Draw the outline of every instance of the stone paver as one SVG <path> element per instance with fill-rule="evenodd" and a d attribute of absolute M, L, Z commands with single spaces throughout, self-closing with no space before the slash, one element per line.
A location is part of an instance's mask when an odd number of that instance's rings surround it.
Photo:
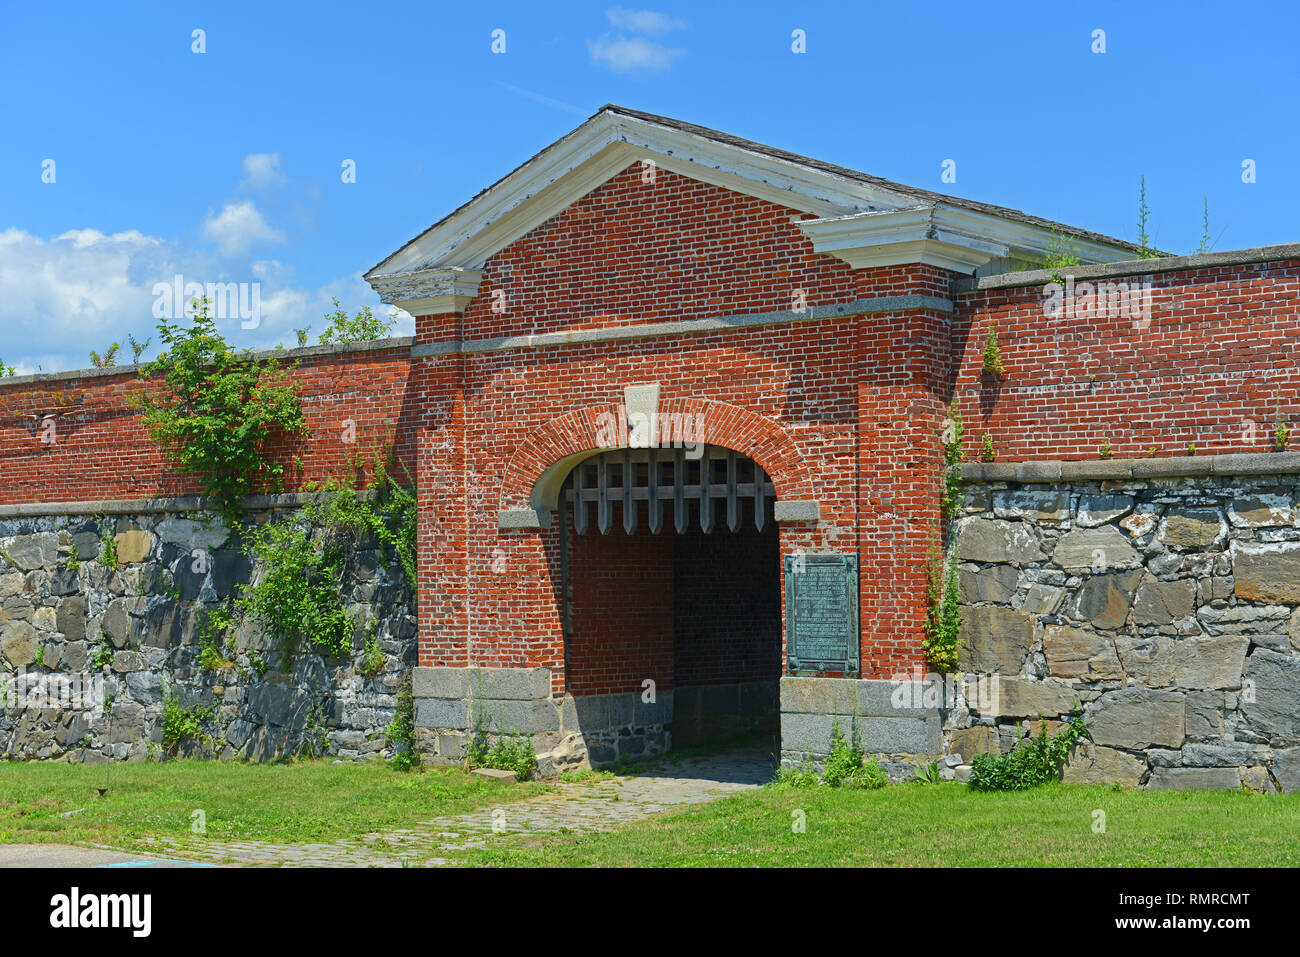
<path fill-rule="evenodd" d="M 713 800 L 760 786 L 773 778 L 777 755 L 764 749 L 740 749 L 701 758 L 667 758 L 642 773 L 620 776 L 594 783 L 558 783 L 551 793 L 470 813 L 439 817 L 417 824 L 330 843 L 282 845 L 249 840 L 222 842 L 182 843 L 163 838 L 157 842 L 166 853 L 232 866 L 395 867 L 453 865 L 455 851 L 479 848 L 520 836 L 609 830 L 659 812 Z"/>

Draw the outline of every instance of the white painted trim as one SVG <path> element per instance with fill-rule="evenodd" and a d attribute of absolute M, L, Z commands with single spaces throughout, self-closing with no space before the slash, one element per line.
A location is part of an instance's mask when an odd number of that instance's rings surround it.
<path fill-rule="evenodd" d="M 798 227 L 812 240 L 815 252 L 831 254 L 856 268 L 922 262 L 958 272 L 969 272 L 993 260 L 1007 258 L 1040 259 L 1049 251 L 1054 238 L 1051 230 L 941 203 L 936 203 L 799 222 Z M 1097 262 L 1110 262 L 1131 259 L 1131 251 L 1068 237 L 1080 259 Z"/>
<path fill-rule="evenodd" d="M 429 315 L 461 311 L 474 300 L 482 277 L 482 272 L 455 268 L 442 268 L 413 271 L 394 275 L 378 275 L 371 278 L 370 283 L 384 303 L 398 306 L 412 315 Z"/>

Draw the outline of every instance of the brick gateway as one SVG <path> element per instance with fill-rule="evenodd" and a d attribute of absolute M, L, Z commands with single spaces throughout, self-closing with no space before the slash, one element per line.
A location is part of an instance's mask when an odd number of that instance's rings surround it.
<path fill-rule="evenodd" d="M 292 350 L 314 439 L 296 454 L 304 483 L 342 469 L 354 451 L 337 439 L 344 419 L 369 439 L 390 438 L 416 477 L 420 496 L 417 712 L 425 752 L 453 760 L 475 725 L 529 733 L 552 768 L 651 752 L 716 731 L 773 729 L 787 759 L 827 752 L 832 721 L 857 722 L 865 746 L 900 765 L 948 752 L 1011 747 L 1021 718 L 1057 719 L 1078 699 L 1104 732 L 1071 766 L 1072 777 L 1167 786 L 1300 787 L 1300 625 L 1300 527 L 1292 453 L 1267 453 L 1274 414 L 1300 411 L 1300 374 L 1293 357 L 1300 248 L 1292 246 L 1140 261 L 1132 244 L 1010 210 L 916 189 L 661 117 L 610 106 L 391 255 L 366 275 L 382 299 L 417 316 L 414 339 Z M 198 491 L 188 479 L 168 473 L 124 402 L 133 368 L 6 379 L 0 481 L 6 536 L 33 535 L 79 509 L 137 514 Z M 956 399 L 973 461 L 987 432 L 998 460 L 965 467 L 969 502 L 946 540 L 963 576 L 965 671 L 1003 679 L 997 702 L 896 693 L 901 675 L 925 687 L 926 582 L 937 538 L 944 410 Z M 830 554 L 857 557 L 858 673 L 790 674 L 785 643 L 787 558 Z M 1032 269 L 1064 236 L 1081 260 L 1064 287 Z M 991 325 L 1002 344 L 1006 378 L 983 375 L 980 350 Z M 13 620 L 55 642 L 63 633 L 35 624 L 40 596 L 15 602 Z M 59 445 L 42 447 L 24 417 L 66 419 Z M 244 698 L 240 720 L 275 725 Z M 90 606 L 82 630 L 107 613 Z"/>

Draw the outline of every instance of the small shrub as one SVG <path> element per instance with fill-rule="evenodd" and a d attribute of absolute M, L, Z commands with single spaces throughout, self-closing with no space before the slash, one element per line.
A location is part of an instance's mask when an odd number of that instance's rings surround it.
<path fill-rule="evenodd" d="M 1084 723 L 1082 715 L 1077 707 L 1071 713 L 1068 723 L 1058 734 L 1049 736 L 1043 722 L 1038 736 L 1024 741 L 1005 755 L 975 754 L 971 760 L 971 775 L 968 783 L 972 789 L 982 791 L 1007 790 L 1024 790 L 1057 778 L 1079 738 L 1093 740 Z"/>
<path fill-rule="evenodd" d="M 824 780 L 828 786 L 858 789 L 879 789 L 888 783 L 887 775 L 878 765 L 874 756 L 864 761 L 864 753 L 857 743 L 855 735 L 845 739 L 836 720 L 832 725 L 831 750 L 826 760 Z"/>
<path fill-rule="evenodd" d="M 419 757 L 415 745 L 415 714 L 412 679 L 409 674 L 404 680 L 397 696 L 394 718 L 386 730 L 386 742 L 395 751 L 391 763 L 393 767 L 401 771 L 410 771 L 419 764 Z"/>
<path fill-rule="evenodd" d="M 213 717 L 212 709 L 196 705 L 188 709 L 182 708 L 170 689 L 164 694 L 163 707 L 163 748 L 169 754 L 174 755 L 183 743 L 192 738 L 203 740 L 207 738 L 202 729 L 203 723 Z"/>
<path fill-rule="evenodd" d="M 115 535 L 109 534 L 102 539 L 103 551 L 100 562 L 108 568 L 114 570 L 118 567 L 119 561 Z"/>
<path fill-rule="evenodd" d="M 329 323 L 326 330 L 319 338 L 320 344 L 348 343 L 380 339 L 388 336 L 395 322 L 391 317 L 375 317 L 369 306 L 363 308 L 351 317 L 342 309 L 338 298 L 334 297 L 332 301 L 335 311 L 325 316 Z M 306 328 L 299 340 L 300 345 L 304 344 Z"/>
<path fill-rule="evenodd" d="M 820 785 L 821 781 L 810 760 L 806 758 L 797 766 L 782 765 L 778 770 L 774 784 L 781 786 L 796 788 L 814 788 Z"/>
<path fill-rule="evenodd" d="M 499 736 L 493 742 L 485 729 L 479 728 L 474 732 L 467 750 L 466 763 L 469 768 L 482 767 L 514 771 L 520 781 L 529 779 L 537 765 L 537 760 L 530 737 L 513 731 Z"/>
<path fill-rule="evenodd" d="M 839 785 L 844 788 L 862 790 L 874 790 L 883 788 L 888 785 L 888 777 L 885 771 L 879 767 L 875 755 L 865 759 L 861 767 L 851 772 Z"/>

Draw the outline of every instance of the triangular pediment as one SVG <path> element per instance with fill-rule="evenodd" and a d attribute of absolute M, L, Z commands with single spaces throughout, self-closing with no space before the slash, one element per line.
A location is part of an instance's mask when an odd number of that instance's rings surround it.
<path fill-rule="evenodd" d="M 608 106 L 418 236 L 365 274 L 382 299 L 419 314 L 463 308 L 473 297 L 486 260 L 632 166 L 653 162 L 658 168 L 816 216 L 800 225 L 816 249 L 858 266 L 903 261 L 930 261 L 961 272 L 996 259 L 1034 255 L 1048 248 L 1049 238 L 1060 231 L 1075 240 L 1083 263 L 1133 258 L 1132 245 L 1005 209 L 920 190 L 664 117 Z"/>

